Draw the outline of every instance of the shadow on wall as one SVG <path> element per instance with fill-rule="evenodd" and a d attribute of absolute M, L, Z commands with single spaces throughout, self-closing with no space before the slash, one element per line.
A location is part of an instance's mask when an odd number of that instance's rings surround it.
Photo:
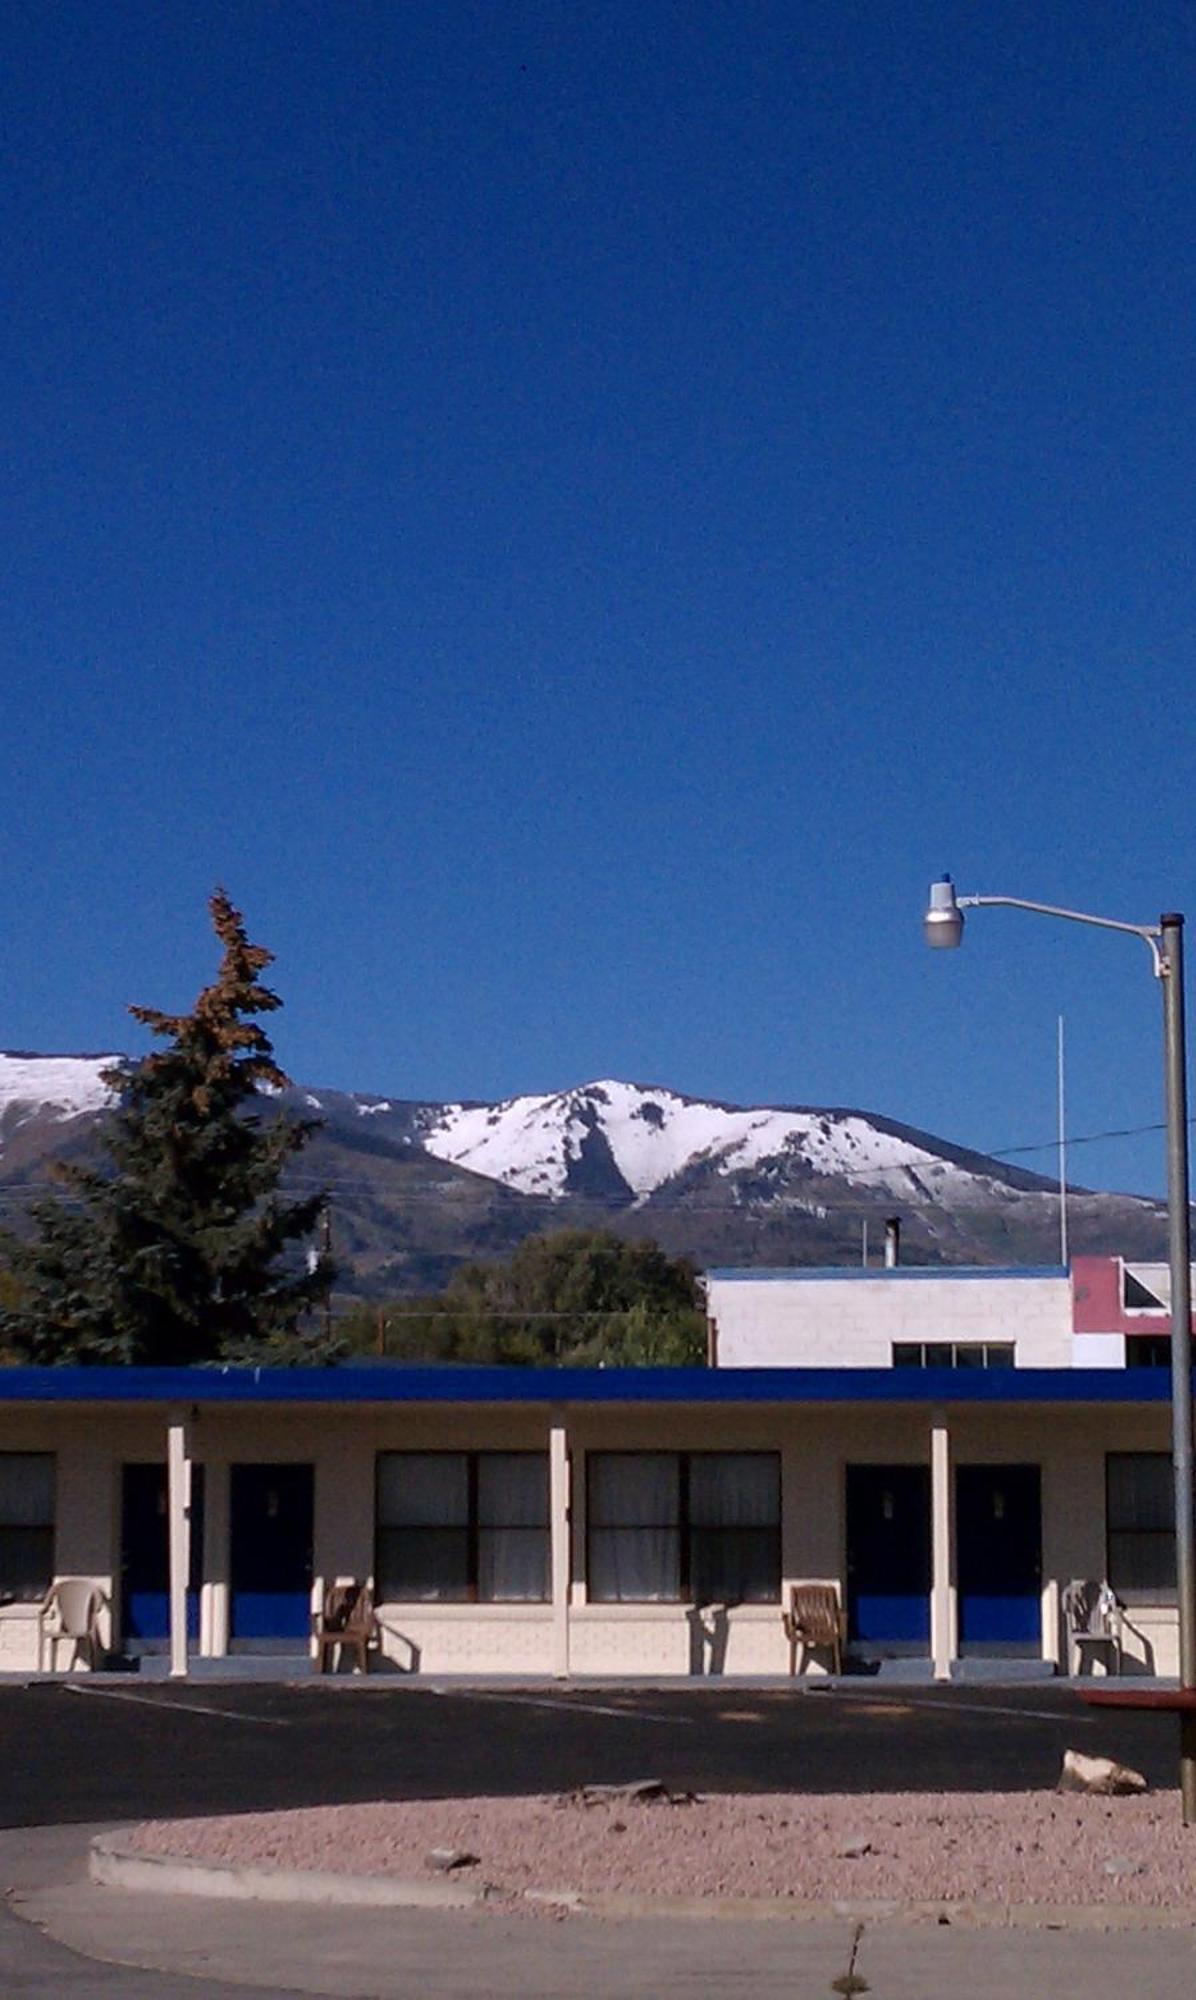
<path fill-rule="evenodd" d="M 725 1671 L 729 1624 L 727 1607 L 723 1605 L 692 1606 L 686 1615 L 689 1632 L 689 1674 L 696 1676 L 721 1676 Z"/>
<path fill-rule="evenodd" d="M 1121 1673 L 1125 1676 L 1155 1677 L 1157 1671 L 1154 1644 L 1150 1637 L 1123 1612 L 1122 1617 L 1123 1631 L 1136 1642 L 1137 1651 L 1133 1652 L 1123 1647 L 1121 1662 Z"/>
<path fill-rule="evenodd" d="M 421 1667 L 421 1648 L 416 1642 L 383 1620 L 378 1619 L 379 1630 L 384 1639 L 395 1643 L 400 1650 L 397 1656 L 391 1654 L 383 1647 L 379 1652 L 374 1662 L 372 1671 L 406 1676 L 418 1674 Z"/>

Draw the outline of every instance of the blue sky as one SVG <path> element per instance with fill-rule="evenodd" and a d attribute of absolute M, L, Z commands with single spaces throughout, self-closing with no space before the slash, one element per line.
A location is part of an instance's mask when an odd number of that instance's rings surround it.
<path fill-rule="evenodd" d="M 187 1004 L 214 961 L 203 901 L 222 879 L 277 957 L 279 1054 L 302 1080 L 417 1096 L 496 1096 L 615 1074 L 736 1100 L 858 1104 L 987 1149 L 1052 1136 L 1055 1016 L 1067 1016 L 1073 1131 L 1146 1125 L 1160 1118 L 1158 996 L 1134 944 L 998 912 L 976 918 L 958 956 L 925 953 L 917 924 L 930 875 L 1139 920 L 1194 905 L 1193 650 L 1196 17 L 1184 7 L 775 4 L 762 0 L 234 5 L 10 2 L 0 13 L 6 156 L 0 368 L 8 445 L 0 613 L 5 678 L 2 1046 L 51 1050 L 136 1047 L 126 1003 Z M 1077 1152 L 1075 1168 L 1097 1184 L 1160 1185 L 1161 1141 L 1148 1135 Z"/>

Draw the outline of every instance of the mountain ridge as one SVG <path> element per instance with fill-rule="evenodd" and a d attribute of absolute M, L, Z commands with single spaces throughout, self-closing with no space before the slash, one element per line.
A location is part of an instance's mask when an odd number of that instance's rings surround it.
<path fill-rule="evenodd" d="M 503 1255 L 527 1235 L 548 1228 L 605 1226 L 658 1241 L 702 1264 L 859 1263 L 865 1232 L 877 1243 L 887 1215 L 901 1215 L 907 1257 L 926 1263 L 1041 1263 L 1057 1259 L 1058 1193 L 1055 1181 L 887 1117 L 848 1106 L 740 1105 L 608 1077 L 553 1092 L 442 1102 L 294 1085 L 277 1102 L 323 1123 L 293 1171 L 296 1185 L 329 1187 L 344 1293 L 365 1296 L 437 1287 L 465 1259 Z M 0 1051 L 0 1213 L 17 1224 L 36 1193 L 46 1189 L 53 1160 L 89 1155 L 106 1101 L 101 1071 L 123 1060 L 117 1055 L 55 1055 Z M 1069 1223 L 1072 1246 L 1155 1256 L 1166 1240 L 1162 1205 L 1145 1196 L 1069 1189 Z"/>

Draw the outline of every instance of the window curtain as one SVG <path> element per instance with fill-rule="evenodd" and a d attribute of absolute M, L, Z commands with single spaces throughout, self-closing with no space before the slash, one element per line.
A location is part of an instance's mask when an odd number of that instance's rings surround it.
<path fill-rule="evenodd" d="M 589 1550 L 589 1595 L 594 1601 L 623 1602 L 675 1601 L 680 1597 L 681 1559 L 679 1457 L 672 1453 L 603 1453 L 591 1455 L 588 1462 Z"/>
<path fill-rule="evenodd" d="M 465 1453 L 387 1453 L 380 1456 L 378 1471 L 378 1514 L 383 1525 L 411 1527 L 465 1527 L 468 1523 L 468 1473 Z"/>
<path fill-rule="evenodd" d="M 1107 1562 L 1109 1579 L 1116 1591 L 1128 1602 L 1173 1602 L 1176 1583 L 1173 1474 L 1171 1459 L 1166 1453 L 1115 1453 L 1107 1456 Z"/>
<path fill-rule="evenodd" d="M 691 1593 L 696 1603 L 729 1603 L 772 1600 L 780 1595 L 779 1546 L 780 1498 L 779 1459 L 773 1453 L 696 1453 L 689 1462 L 689 1506 L 691 1537 Z"/>
<path fill-rule="evenodd" d="M 377 1585 L 380 1600 L 413 1602 L 466 1601 L 470 1594 L 469 1557 L 469 1493 L 468 1460 L 464 1453 L 386 1453 L 379 1456 L 377 1476 Z"/>
<path fill-rule="evenodd" d="M 484 1601 L 543 1602 L 549 1597 L 548 1468 L 544 1453 L 480 1453 L 477 1478 L 478 1537 L 478 1596 Z"/>
<path fill-rule="evenodd" d="M 0 1453 L 0 1601 L 39 1601 L 52 1581 L 54 1557 L 55 1487 L 55 1461 L 52 1454 Z"/>

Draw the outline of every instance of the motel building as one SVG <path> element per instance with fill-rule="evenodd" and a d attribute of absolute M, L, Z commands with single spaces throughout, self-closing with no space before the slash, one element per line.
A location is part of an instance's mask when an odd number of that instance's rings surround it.
<path fill-rule="evenodd" d="M 833 1582 L 847 1617 L 848 1662 L 946 1679 L 992 1661 L 1045 1673 L 1076 1668 L 1061 1601 L 1070 1580 L 1109 1581 L 1125 1611 L 1122 1670 L 1154 1676 L 1177 1671 L 1165 1272 L 1111 1258 L 1078 1258 L 1069 1270 L 712 1271 L 706 1278 L 713 1366 L 689 1369 L 517 1369 L 375 1365 L 320 1370 L 0 1368 L 0 1672 L 87 1671 L 87 1649 L 54 1637 L 46 1596 L 58 1579 L 95 1584 L 95 1662 L 178 1674 L 311 1660 L 313 1618 L 333 1583 L 370 1582 L 381 1638 L 370 1671 L 439 1675 L 599 1676 L 780 1675 L 789 1667 L 781 1613 L 792 1583 Z M 827 1670 L 817 1652 L 801 1670 Z"/>

